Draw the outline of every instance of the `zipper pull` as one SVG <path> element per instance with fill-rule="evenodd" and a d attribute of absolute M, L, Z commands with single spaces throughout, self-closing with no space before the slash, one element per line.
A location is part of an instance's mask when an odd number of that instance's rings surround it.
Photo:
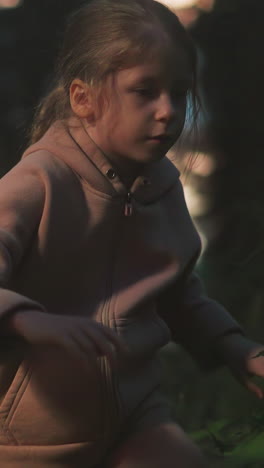
<path fill-rule="evenodd" d="M 132 197 L 131 192 L 128 192 L 126 197 L 125 210 L 124 212 L 125 216 L 131 216 L 133 211 L 132 202 Z"/>

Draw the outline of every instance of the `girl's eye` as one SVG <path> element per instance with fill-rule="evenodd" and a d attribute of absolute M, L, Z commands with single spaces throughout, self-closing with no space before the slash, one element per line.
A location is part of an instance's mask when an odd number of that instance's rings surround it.
<path fill-rule="evenodd" d="M 147 98 L 151 98 L 155 96 L 155 91 L 153 89 L 149 88 L 139 88 L 135 89 L 135 91 L 139 96 Z"/>

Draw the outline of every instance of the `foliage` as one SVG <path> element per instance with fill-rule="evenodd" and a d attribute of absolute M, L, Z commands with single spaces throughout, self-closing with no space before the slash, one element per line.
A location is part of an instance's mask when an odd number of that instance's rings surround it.
<path fill-rule="evenodd" d="M 202 373 L 185 352 L 174 344 L 170 344 L 162 350 L 160 357 L 164 372 L 163 377 L 163 388 L 171 405 L 173 417 L 185 430 L 195 442 L 199 445 L 214 468 L 264 468 L 264 411 L 263 402 L 258 400 L 238 384 L 224 368 L 208 375 Z"/>

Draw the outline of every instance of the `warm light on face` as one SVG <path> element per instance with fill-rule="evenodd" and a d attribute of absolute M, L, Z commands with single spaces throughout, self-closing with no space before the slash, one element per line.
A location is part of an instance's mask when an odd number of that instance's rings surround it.
<path fill-rule="evenodd" d="M 23 0 L 0 0 L 0 9 L 3 8 L 15 8 L 19 6 L 21 6 Z"/>

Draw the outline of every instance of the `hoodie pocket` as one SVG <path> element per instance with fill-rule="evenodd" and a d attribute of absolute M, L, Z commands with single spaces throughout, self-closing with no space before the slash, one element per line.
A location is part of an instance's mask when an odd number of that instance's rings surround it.
<path fill-rule="evenodd" d="M 26 388 L 29 379 L 30 369 L 24 357 L 25 353 L 24 345 L 21 345 L 10 339 L 4 343 L 1 350 L 0 369 L 0 443 L 17 444 L 16 440 L 9 428 L 9 421 Z"/>
<path fill-rule="evenodd" d="M 6 420 L 6 429 L 13 435 L 13 439 L 20 445 L 56 445 L 82 442 L 87 441 L 97 441 L 102 438 L 104 423 L 104 402 L 102 386 L 102 381 L 98 367 L 90 365 L 87 356 L 87 367 L 69 356 L 61 349 L 52 349 L 48 347 L 35 350 L 30 363 L 31 372 L 26 374 L 25 383 L 21 382 L 19 391 Z M 25 370 L 24 364 L 21 368 L 21 377 L 16 376 L 15 381 L 22 380 Z M 11 397 L 13 390 L 13 384 L 7 396 Z"/>

